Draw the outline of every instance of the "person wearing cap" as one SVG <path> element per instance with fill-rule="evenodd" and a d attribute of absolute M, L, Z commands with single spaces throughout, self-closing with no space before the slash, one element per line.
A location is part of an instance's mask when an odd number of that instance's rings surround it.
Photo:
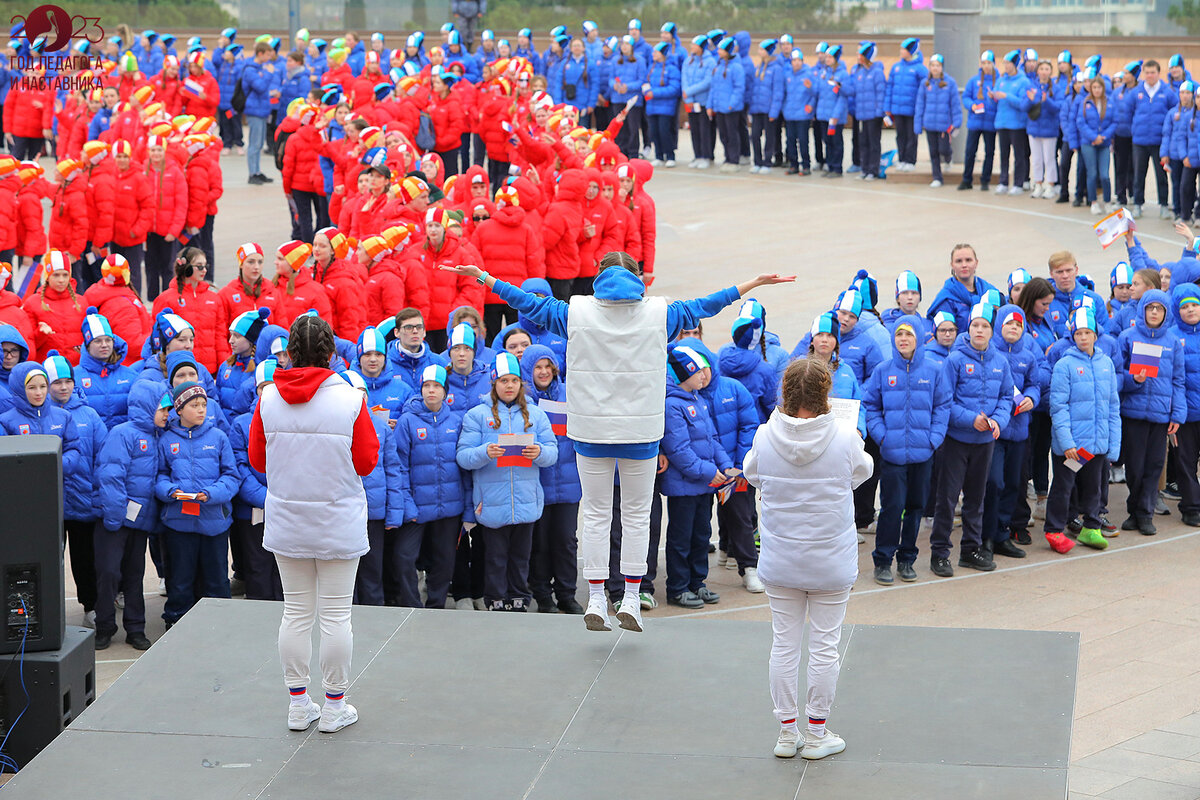
<path fill-rule="evenodd" d="M 1018 68 L 1021 56 L 1020 50 L 1012 50 L 1005 55 L 1003 61 L 1003 72 L 997 79 L 991 95 L 997 106 L 995 121 L 1000 153 L 1000 176 L 995 192 L 1019 195 L 1024 191 L 1022 187 L 1028 179 L 1029 164 L 1027 151 L 1028 139 L 1026 128 L 1029 120 L 1028 112 L 1032 102 L 1029 93 L 1033 91 L 1032 83 Z M 1009 185 L 1009 165 L 1010 151 L 1013 159 L 1012 186 Z"/>
<path fill-rule="evenodd" d="M 921 317 L 923 321 L 920 327 L 916 328 L 919 343 L 924 344 L 932 337 L 933 329 L 929 322 L 920 311 L 919 307 L 922 297 L 922 287 L 919 277 L 911 270 L 904 270 L 895 279 L 895 307 L 886 309 L 880 315 L 880 320 L 890 333 L 894 335 L 894 327 L 901 316 L 914 315 Z"/>
<path fill-rule="evenodd" d="M 178 240 L 186 221 L 188 189 L 185 175 L 178 161 L 166 156 L 167 139 L 152 135 L 147 141 L 147 158 L 144 170 L 151 188 L 151 206 L 154 210 L 153 219 L 145 242 L 146 297 L 153 301 L 166 290 L 173 276 L 173 263 L 177 261 Z"/>
<path fill-rule="evenodd" d="M 351 369 L 363 379 L 369 402 L 373 414 L 388 415 L 388 426 L 393 427 L 408 399 L 413 396 L 414 390 L 396 371 L 387 358 L 388 344 L 383 334 L 374 327 L 366 327 L 358 338 L 356 349 L 356 359 Z"/>
<path fill-rule="evenodd" d="M 739 317 L 734 321 L 731 331 L 732 342 L 722 347 L 718 354 L 717 366 L 721 376 L 731 378 L 741 383 L 753 398 L 758 414 L 760 424 L 766 422 L 775 406 L 778 389 L 778 376 L 775 368 L 767 360 L 767 343 L 764 334 L 765 322 L 758 316 Z"/>
<path fill-rule="evenodd" d="M 108 428 L 126 420 L 126 413 L 128 396 L 134 382 L 138 379 L 139 371 L 123 364 L 128 348 L 127 342 L 115 335 L 107 319 L 98 312 L 95 307 L 89 307 L 82 326 L 83 344 L 79 363 L 74 369 L 75 382 L 82 391 L 86 403 L 97 411 Z"/>
<path fill-rule="evenodd" d="M 896 129 L 898 170 L 904 172 L 913 171 L 917 159 L 919 138 L 914 129 L 914 118 L 916 114 L 918 90 L 926 81 L 929 71 L 923 63 L 923 55 L 920 49 L 920 38 L 908 37 L 899 44 L 899 58 L 893 65 L 888 75 L 884 101 L 885 124 Z"/>
<path fill-rule="evenodd" d="M 927 323 L 932 329 L 932 335 L 924 345 L 927 352 L 927 357 L 940 367 L 949 355 L 954 345 L 958 335 L 957 323 L 953 315 L 946 311 L 942 311 L 927 319 Z M 925 515 L 932 518 L 932 505 L 928 505 L 930 512 Z M 931 483 L 931 487 L 936 484 L 936 480 Z"/>
<path fill-rule="evenodd" d="M 1195 84 L 1188 80 L 1180 83 L 1176 88 L 1179 98 L 1179 103 L 1166 114 L 1162 132 L 1161 159 L 1169 165 L 1172 187 L 1171 201 L 1175 220 L 1191 226 L 1196 204 L 1196 177 L 1200 164 L 1200 147 L 1195 132 L 1196 115 L 1195 94 Z M 1185 163 L 1194 166 L 1185 168 Z"/>
<path fill-rule="evenodd" d="M 932 175 L 931 187 L 938 188 L 943 185 L 942 178 L 943 161 L 948 164 L 952 153 L 951 137 L 962 124 L 962 107 L 957 84 L 952 77 L 945 74 L 942 54 L 934 54 L 930 59 L 927 76 L 918 87 L 913 130 L 915 135 L 925 132 L 929 153 Z"/>
<path fill-rule="evenodd" d="M 455 325 L 450 334 L 449 343 L 445 356 L 448 361 L 445 403 L 460 414 L 487 400 L 490 383 L 490 368 L 486 362 L 480 359 L 480 345 L 483 340 L 470 323 L 464 321 Z"/>
<path fill-rule="evenodd" d="M 649 123 L 655 155 L 652 166 L 674 167 L 675 129 L 678 117 L 677 110 L 681 84 L 680 70 L 669 56 L 670 49 L 668 43 L 660 42 L 651 49 L 652 62 L 640 89 Z"/>
<path fill-rule="evenodd" d="M 790 51 L 787 64 L 781 66 L 784 83 L 784 95 L 781 113 L 786 131 L 786 159 L 788 166 L 787 174 L 811 175 L 811 164 L 809 150 L 809 130 L 813 125 L 817 98 L 820 66 L 809 67 L 805 63 L 802 51 L 797 48 Z"/>
<path fill-rule="evenodd" d="M 88 185 L 84 165 L 74 159 L 66 158 L 56 164 L 57 180 L 51 203 L 50 223 L 47 232 L 49 248 L 61 251 L 73 261 L 81 261 L 87 249 L 90 218 L 88 196 Z"/>
<path fill-rule="evenodd" d="M 1113 362 L 1096 344 L 1098 326 L 1090 308 L 1080 307 L 1072 311 L 1069 327 L 1072 341 L 1053 368 L 1049 391 L 1049 404 L 1052 423 L 1052 455 L 1053 479 L 1046 507 L 1044 531 L 1047 543 L 1059 553 L 1067 553 L 1075 544 L 1064 535 L 1072 503 L 1081 513 L 1083 526 L 1078 535 L 1078 541 L 1097 549 L 1107 548 L 1107 542 L 1099 530 L 1103 485 L 1106 481 L 1108 463 L 1120 457 L 1123 438 L 1119 391 L 1121 379 Z"/>
<path fill-rule="evenodd" d="M 314 279 L 324 286 L 330 301 L 332 315 L 328 320 L 339 337 L 352 341 L 356 339 L 366 324 L 361 270 L 346 261 L 349 249 L 345 234 L 332 227 L 319 230 L 313 238 L 312 253 L 312 266 Z"/>
<path fill-rule="evenodd" d="M 825 63 L 819 87 L 814 124 L 821 135 L 824 151 L 824 162 L 822 166 L 826 177 L 835 178 L 842 176 L 844 151 L 843 130 L 849 111 L 847 92 L 851 92 L 849 75 L 840 59 L 842 49 L 840 45 L 831 45 L 824 54 Z"/>
<path fill-rule="evenodd" d="M 1095 215 L 1114 210 L 1109 173 L 1110 151 L 1113 145 L 1119 115 L 1115 96 L 1110 98 L 1104 82 L 1098 77 L 1086 83 L 1086 92 L 1079 105 L 1075 122 L 1078 130 L 1080 150 L 1087 176 L 1086 191 L 1091 213 Z M 1198 150 L 1196 163 L 1200 163 L 1200 150 Z M 1102 196 L 1104 203 L 1103 208 L 1099 202 Z"/>
<path fill-rule="evenodd" d="M 480 74 L 483 74 L 483 67 L 494 63 L 501 57 L 497 44 L 495 32 L 489 29 L 481 31 L 480 40 L 480 46 L 475 50 L 474 54 Z M 589 59 L 594 60 L 599 56 L 599 46 L 598 42 L 593 55 L 589 47 Z"/>
<path fill-rule="evenodd" d="M 1160 79 L 1160 64 L 1153 60 L 1147 60 L 1141 68 L 1141 79 L 1131 97 L 1134 178 L 1133 183 L 1132 214 L 1135 219 L 1140 218 L 1145 200 L 1145 181 L 1149 166 L 1153 165 L 1156 178 L 1157 196 L 1160 207 L 1160 218 L 1168 219 L 1172 216 L 1168 204 L 1168 184 L 1160 150 L 1162 142 L 1162 134 L 1167 114 L 1180 102 L 1177 93 L 1164 81 Z"/>
<path fill-rule="evenodd" d="M 270 315 L 270 308 L 263 308 L 244 312 L 233 319 L 227 327 L 230 354 L 220 365 L 216 377 L 219 394 L 217 398 L 224 409 L 228 410 L 231 416 L 244 414 L 251 409 L 237 406 L 236 401 L 244 384 L 254 378 L 257 363 L 266 358 L 266 354 L 260 358 L 256 352 L 255 344 Z"/>
<path fill-rule="evenodd" d="M 1193 80 L 1191 73 L 1186 67 L 1185 61 L 1182 54 L 1176 53 L 1171 56 L 1168 61 L 1167 78 L 1172 88 L 1178 92 L 1181 85 L 1185 82 Z"/>
<path fill-rule="evenodd" d="M 82 339 L 80 330 L 86 311 L 86 305 L 82 297 L 76 294 L 68 254 L 58 250 L 51 250 L 47 255 L 43 267 L 41 287 L 29 293 L 23 304 L 23 308 L 34 328 L 34 338 L 30 344 L 33 351 L 40 354 L 56 349 L 73 364 L 78 364 Z"/>
<path fill-rule="evenodd" d="M 736 56 L 737 45 L 733 37 L 724 37 L 717 45 L 717 63 L 713 71 L 709 97 L 708 116 L 713 119 L 720 137 L 724 153 L 724 163 L 721 168 L 721 172 L 736 172 L 741 155 L 739 126 L 744 125 L 744 101 L 747 78 L 741 60 Z"/>
<path fill-rule="evenodd" d="M 222 308 L 222 325 L 226 331 L 238 316 L 247 312 L 255 312 L 261 308 L 270 309 L 273 314 L 278 303 L 274 286 L 263 275 L 265 256 L 262 246 L 256 242 L 245 242 L 235 252 L 238 269 L 236 276 L 219 291 Z"/>
<path fill-rule="evenodd" d="M 687 48 L 688 54 L 681 64 L 681 98 L 686 107 L 692 142 L 692 147 L 695 158 L 687 165 L 692 168 L 706 169 L 712 164 L 715 133 L 712 120 L 707 112 L 716 60 L 706 49 L 707 37 L 700 35 L 693 38 Z"/>
<path fill-rule="evenodd" d="M 1189 527 L 1200 527 L 1200 484 L 1197 480 L 1197 451 L 1200 446 L 1200 348 L 1200 287 L 1193 283 L 1179 283 L 1171 287 L 1172 311 L 1177 332 L 1183 340 L 1187 413 L 1187 418 L 1176 433 L 1176 447 L 1172 448 L 1177 486 L 1180 495 L 1179 508 L 1182 522 Z"/>
<path fill-rule="evenodd" d="M 412 386 L 418 383 L 423 370 L 431 364 L 446 366 L 448 362 L 446 358 L 435 353 L 427 338 L 431 332 L 428 328 L 420 311 L 412 306 L 399 311 L 396 315 L 394 323 L 395 338 L 389 347 L 388 358 L 405 382 Z M 443 337 L 449 338 L 445 332 L 438 331 Z"/>
<path fill-rule="evenodd" d="M 860 180 L 874 180 L 878 178 L 886 87 L 886 77 L 881 62 L 875 60 L 877 48 L 874 42 L 866 41 L 860 44 L 858 51 L 858 61 L 851 73 L 853 99 L 851 113 L 854 118 L 855 132 L 862 130 L 854 149 L 858 167 L 861 171 Z"/>
<path fill-rule="evenodd" d="M 1112 270 L 1110 276 L 1110 297 L 1106 304 L 1110 320 L 1113 320 L 1132 299 L 1132 286 L 1134 274 L 1133 268 L 1126 261 L 1120 261 Z"/>
<path fill-rule="evenodd" d="M 319 316 L 327 320 L 332 318 L 332 307 L 325 287 L 313 278 L 308 262 L 312 252 L 312 245 L 294 240 L 281 244 L 275 255 L 273 284 L 276 301 L 273 317 L 276 324 L 288 329 L 296 318 L 310 309 L 316 309 Z"/>
<path fill-rule="evenodd" d="M 276 156 L 277 163 L 282 160 L 281 181 L 293 221 L 293 238 L 311 242 L 315 228 L 312 223 L 322 217 L 323 193 L 323 176 L 320 169 L 320 159 L 325 143 L 321 130 L 316 123 L 321 111 L 302 97 L 282 108 L 288 109 L 287 118 L 281 121 L 275 139 L 282 148 L 282 159 Z"/>

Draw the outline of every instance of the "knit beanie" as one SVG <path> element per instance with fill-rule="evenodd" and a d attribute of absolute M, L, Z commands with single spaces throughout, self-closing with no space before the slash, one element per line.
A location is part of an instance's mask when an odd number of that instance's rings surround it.
<path fill-rule="evenodd" d="M 685 345 L 678 345 L 671 348 L 668 353 L 668 366 L 677 383 L 681 384 L 702 369 L 710 366 L 705 357 L 692 348 Z"/>

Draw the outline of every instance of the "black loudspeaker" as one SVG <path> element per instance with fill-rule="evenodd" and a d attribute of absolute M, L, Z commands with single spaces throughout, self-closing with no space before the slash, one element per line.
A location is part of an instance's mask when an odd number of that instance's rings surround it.
<path fill-rule="evenodd" d="M 2 681 L 0 685 L 0 742 L 8 735 L 5 754 L 23 768 L 92 703 L 96 698 L 94 632 L 87 628 L 71 627 L 65 630 L 65 641 L 62 648 L 52 652 L 30 653 L 25 655 L 22 671 L 19 654 L 0 658 Z"/>
<path fill-rule="evenodd" d="M 0 596 L 3 600 L 3 626 L 0 630 L 0 654 L 18 652 L 25 636 L 25 653 L 57 650 L 62 647 L 65 624 L 65 606 L 63 556 L 63 501 L 60 438 L 48 435 L 0 436 L 0 484 L 4 507 L 0 517 Z"/>

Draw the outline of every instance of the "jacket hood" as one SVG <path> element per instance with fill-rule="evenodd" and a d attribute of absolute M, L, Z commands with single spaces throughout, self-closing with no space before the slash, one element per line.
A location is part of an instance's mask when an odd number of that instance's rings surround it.
<path fill-rule="evenodd" d="M 1176 325 L 1181 331 L 1194 332 L 1200 331 L 1200 326 L 1195 326 L 1184 323 L 1180 315 L 1179 307 L 1184 298 L 1195 298 L 1200 299 L 1200 286 L 1193 283 L 1182 283 L 1172 287 L 1170 292 L 1172 300 L 1172 313 Z"/>
<path fill-rule="evenodd" d="M 547 297 L 553 297 L 552 289 L 546 280 L 542 278 L 529 278 L 522 283 L 520 287 L 523 291 L 532 294 L 538 294 Z M 532 334 L 541 334 L 545 332 L 545 329 L 538 325 L 531 319 L 523 314 L 519 314 L 518 319 L 520 326 Z"/>
<path fill-rule="evenodd" d="M 1141 334 L 1154 338 L 1162 335 L 1165 330 L 1173 325 L 1173 316 L 1171 312 L 1173 304 L 1167 292 L 1157 289 L 1146 291 L 1139 302 L 1135 313 L 1136 327 Z M 1150 328 L 1147 323 L 1145 314 L 1148 304 L 1160 303 L 1167 312 L 1163 324 L 1156 328 Z"/>
<path fill-rule="evenodd" d="M 154 419 L 159 403 L 160 396 L 157 392 L 144 391 L 140 392 L 131 392 L 128 398 L 128 413 L 129 421 L 140 430 L 151 432 L 155 430 Z"/>
<path fill-rule="evenodd" d="M 788 416 L 777 408 L 768 420 L 765 427 L 765 434 L 772 447 L 784 458 L 791 463 L 800 466 L 808 464 L 820 457 L 829 446 L 837 430 L 835 417 L 831 414 L 824 414 L 812 419 L 804 419 Z"/>
<path fill-rule="evenodd" d="M 255 343 L 255 354 L 256 360 L 261 361 L 272 356 L 271 347 L 275 340 L 282 337 L 286 339 L 288 336 L 288 331 L 281 326 L 268 324 L 261 331 Z"/>
<path fill-rule="evenodd" d="M 283 400 L 290 405 L 309 402 L 322 384 L 336 373 L 324 368 L 307 367 L 275 372 L 275 384 Z"/>
<path fill-rule="evenodd" d="M 480 176 L 488 190 L 485 199 L 493 195 L 492 188 L 486 171 L 482 166 L 472 165 L 455 183 L 452 193 L 454 197 L 452 198 L 456 205 L 465 206 L 471 202 L 470 187 L 474 176 Z M 439 179 L 443 174 L 443 169 L 439 169 Z"/>
<path fill-rule="evenodd" d="M 486 203 L 491 211 L 491 218 L 497 222 L 511 228 L 515 228 L 524 223 L 527 214 L 523 208 L 516 206 L 505 206 L 496 210 L 491 203 Z M 480 201 L 472 201 L 471 208 L 473 212 L 475 203 Z"/>
<path fill-rule="evenodd" d="M 27 374 L 36 370 L 44 372 L 41 364 L 37 362 L 22 362 L 13 368 L 8 379 L 8 388 L 11 393 L 13 406 L 24 414 L 32 414 L 36 411 L 27 399 L 24 386 Z M 47 400 L 41 408 L 45 408 L 51 403 L 47 393 Z"/>
<path fill-rule="evenodd" d="M 689 338 L 683 342 L 688 347 L 694 350 L 705 358 L 709 363 L 712 375 L 711 379 L 708 385 L 702 393 L 708 394 L 710 389 L 715 388 L 717 382 L 720 375 L 718 364 L 719 359 L 701 340 L 693 338 Z"/>
<path fill-rule="evenodd" d="M 627 302 L 640 301 L 645 294 L 645 286 L 642 279 L 622 267 L 611 267 L 601 271 L 595 278 L 593 285 L 594 294 L 597 299 L 610 302 Z"/>
<path fill-rule="evenodd" d="M 904 315 L 897 319 L 890 338 L 892 346 L 892 361 L 898 365 L 909 363 L 914 367 L 918 366 L 924 361 L 924 348 L 920 339 L 923 328 L 923 323 L 921 318 L 915 315 Z M 917 346 L 911 360 L 905 358 L 896 347 L 894 330 L 902 324 L 906 324 L 911 327 L 917 340 Z"/>
<path fill-rule="evenodd" d="M 21 350 L 21 361 L 25 361 L 28 357 L 29 353 L 28 345 L 15 326 L 8 324 L 0 324 L 0 343 L 16 344 Z"/>
<path fill-rule="evenodd" d="M 635 175 L 635 191 L 641 191 L 646 183 L 652 180 L 654 173 L 654 167 L 652 163 L 643 159 L 634 159 L 627 162 Z"/>
<path fill-rule="evenodd" d="M 451 322 L 459 311 L 463 309 L 470 309 L 475 310 L 473 306 L 464 305 L 455 308 L 449 313 L 446 329 L 447 342 L 449 341 L 452 333 L 455 326 Z M 486 346 L 483 336 L 476 336 L 474 349 L 477 362 L 480 355 Z M 449 358 L 448 347 L 445 356 Z"/>
<path fill-rule="evenodd" d="M 542 191 L 539 186 L 524 176 L 516 178 L 511 185 L 517 190 L 524 208 L 529 209 L 536 209 L 540 207 L 544 197 Z M 586 191 L 586 184 L 584 188 Z"/>
<path fill-rule="evenodd" d="M 562 200 L 582 204 L 586 196 L 587 180 L 580 170 L 569 170 L 559 178 L 555 201 Z"/>
<path fill-rule="evenodd" d="M 423 420 L 431 421 L 435 418 L 435 412 L 429 410 L 426 406 L 422 397 L 418 395 L 408 399 L 401 409 L 401 413 L 412 413 Z M 447 415 L 455 412 L 449 406 L 444 403 L 436 415 Z"/>
<path fill-rule="evenodd" d="M 988 347 L 983 351 L 980 351 L 973 347 L 970 341 L 970 337 L 968 332 L 959 334 L 951 351 L 957 351 L 962 352 L 977 362 L 982 362 L 984 358 L 992 349 L 992 343 L 989 339 Z"/>
<path fill-rule="evenodd" d="M 738 347 L 723 347 L 718 354 L 718 359 L 721 373 L 739 380 L 753 373 L 760 364 L 766 363 L 763 359 L 761 352 L 758 348 L 748 350 Z"/>
<path fill-rule="evenodd" d="M 115 369 L 121 366 L 128 352 L 128 344 L 119 336 L 114 333 L 112 337 L 114 345 L 114 353 L 119 357 L 115 363 L 109 364 L 101 362 L 91 355 L 86 348 L 81 348 L 80 355 L 80 365 L 90 372 L 103 372 L 107 369 Z"/>
<path fill-rule="evenodd" d="M 537 362 L 544 358 L 550 359 L 558 368 L 560 375 L 555 377 L 545 391 L 549 394 L 555 394 L 561 381 L 562 366 L 554 352 L 549 347 L 538 344 L 533 344 L 524 351 L 520 360 L 522 376 L 529 394 L 533 394 L 538 391 L 535 387 L 533 376 L 533 369 Z"/>
<path fill-rule="evenodd" d="M 749 57 L 750 53 L 751 37 L 748 31 L 743 31 L 735 32 L 734 38 L 738 48 L 737 53 L 738 57 Z"/>

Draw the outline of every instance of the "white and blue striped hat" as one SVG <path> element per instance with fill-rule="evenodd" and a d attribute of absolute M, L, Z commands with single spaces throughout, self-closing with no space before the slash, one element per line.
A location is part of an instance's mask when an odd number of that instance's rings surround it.
<path fill-rule="evenodd" d="M 86 311 L 86 315 L 81 327 L 85 349 L 95 338 L 104 336 L 113 337 L 113 331 L 107 318 L 100 314 L 95 306 L 89 306 Z"/>
<path fill-rule="evenodd" d="M 1032 276 L 1029 271 L 1023 268 L 1018 268 L 1010 273 L 1008 277 L 1008 288 L 1010 292 L 1014 286 L 1019 284 L 1023 285 L 1028 283 L 1032 280 Z"/>
<path fill-rule="evenodd" d="M 1133 279 L 1134 271 L 1127 262 L 1121 261 L 1113 268 L 1110 278 L 1110 284 L 1113 289 L 1119 285 L 1124 285 L 1131 284 Z"/>
<path fill-rule="evenodd" d="M 360 374 L 352 370 L 349 370 L 337 373 L 352 387 L 366 391 L 367 387 L 365 380 Z"/>
<path fill-rule="evenodd" d="M 257 365 L 255 371 L 255 388 L 265 383 L 269 383 L 274 381 L 274 376 L 278 363 L 274 358 L 267 358 Z"/>
<path fill-rule="evenodd" d="M 468 323 L 462 322 L 455 326 L 451 333 L 448 349 L 455 346 L 464 345 L 474 350 L 476 345 L 476 335 L 473 327 Z"/>
<path fill-rule="evenodd" d="M 521 371 L 519 361 L 513 354 L 506 352 L 497 354 L 496 359 L 491 371 L 491 380 L 494 382 L 500 378 L 511 375 L 521 378 Z"/>
<path fill-rule="evenodd" d="M 389 351 L 385 336 L 377 328 L 369 327 L 363 330 L 359 337 L 357 344 L 357 355 L 360 359 L 364 353 L 371 352 L 377 352 L 385 354 Z"/>
<path fill-rule="evenodd" d="M 243 312 L 233 319 L 229 326 L 229 331 L 238 334 L 254 343 L 265 326 L 270 315 L 270 308 L 262 307 L 255 310 Z"/>
<path fill-rule="evenodd" d="M 71 366 L 67 359 L 59 354 L 57 350 L 51 350 L 48 357 L 43 363 L 43 368 L 47 375 L 48 382 L 52 384 L 55 380 L 68 379 L 73 380 L 73 371 Z"/>
<path fill-rule="evenodd" d="M 912 270 L 904 270 L 896 278 L 895 290 L 897 296 L 904 291 L 914 291 L 921 295 L 922 289 L 919 277 Z"/>
<path fill-rule="evenodd" d="M 433 364 L 424 368 L 421 378 L 421 385 L 429 381 L 433 381 L 438 383 L 445 387 L 447 386 L 448 378 L 448 374 L 445 368 L 439 365 Z"/>
<path fill-rule="evenodd" d="M 954 325 L 956 330 L 958 326 L 956 317 L 951 312 L 945 311 L 939 311 L 934 316 L 932 320 L 935 332 L 942 324 L 949 323 Z"/>

